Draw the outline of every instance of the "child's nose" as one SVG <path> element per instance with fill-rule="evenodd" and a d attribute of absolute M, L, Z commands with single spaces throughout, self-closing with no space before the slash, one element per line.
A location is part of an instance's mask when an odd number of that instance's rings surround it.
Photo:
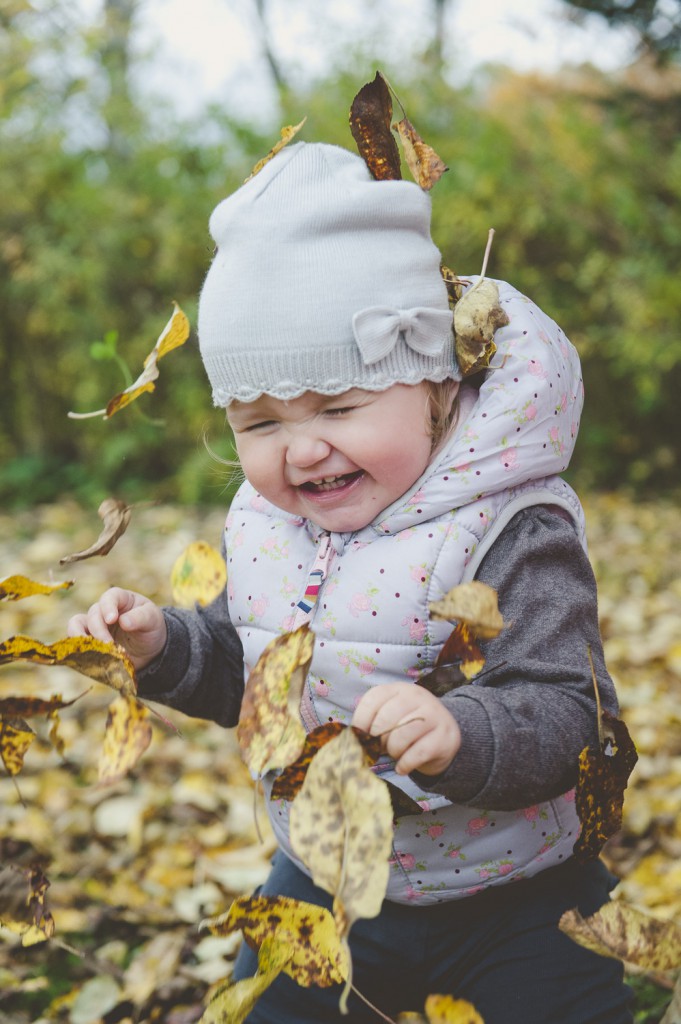
<path fill-rule="evenodd" d="M 307 433 L 295 433 L 289 439 L 286 455 L 287 464 L 302 468 L 307 468 L 321 462 L 330 454 L 331 446 L 321 438 Z"/>

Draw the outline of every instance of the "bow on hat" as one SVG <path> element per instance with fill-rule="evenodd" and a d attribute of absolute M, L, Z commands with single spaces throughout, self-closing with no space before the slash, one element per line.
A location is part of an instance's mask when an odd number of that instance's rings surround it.
<path fill-rule="evenodd" d="M 406 344 L 413 350 L 424 356 L 435 357 L 441 356 L 452 337 L 452 311 L 425 307 L 416 307 L 404 310 L 383 306 L 373 306 L 354 314 L 352 321 L 354 335 L 366 366 L 375 363 L 389 355 L 397 343 L 399 336 L 403 333 Z"/>

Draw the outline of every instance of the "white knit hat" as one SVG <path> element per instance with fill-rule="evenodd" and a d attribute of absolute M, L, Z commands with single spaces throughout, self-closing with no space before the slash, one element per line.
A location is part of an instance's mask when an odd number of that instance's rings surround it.
<path fill-rule="evenodd" d="M 430 197 L 415 184 L 404 181 L 375 181 L 359 156 L 331 145 L 298 143 L 285 148 L 254 177 L 215 208 L 209 226 L 218 248 L 200 296 L 198 330 L 200 347 L 216 405 L 227 406 L 232 400 L 252 401 L 264 393 L 280 399 L 293 399 L 307 390 L 334 396 L 355 387 L 378 392 L 396 383 L 409 384 L 460 377 L 454 354 L 451 311 L 440 271 L 440 254 L 430 237 Z"/>

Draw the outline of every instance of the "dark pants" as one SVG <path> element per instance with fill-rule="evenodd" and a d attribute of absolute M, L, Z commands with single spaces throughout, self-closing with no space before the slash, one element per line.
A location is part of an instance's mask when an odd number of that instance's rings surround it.
<path fill-rule="evenodd" d="M 468 898 L 425 907 L 404 906 L 385 901 L 379 917 L 355 922 L 350 933 L 354 986 L 385 1014 L 394 1019 L 401 1011 L 422 1011 L 428 994 L 448 994 L 472 1003 L 486 1024 L 631 1024 L 631 995 L 624 983 L 621 962 L 586 951 L 558 930 L 557 923 L 563 911 L 577 906 L 584 917 L 596 911 L 607 899 L 614 880 L 598 860 L 583 867 L 569 862 L 526 881 L 510 883 Z M 352 993 L 348 1002 L 349 1015 L 341 1016 L 338 1007 L 342 986 L 303 988 L 282 973 L 260 998 L 247 1020 L 248 1024 L 327 1024 L 351 1022 L 375 1024 L 381 1019 Z M 332 899 L 279 852 L 261 894 L 287 896 L 331 908 Z M 243 943 L 235 965 L 235 981 L 256 974 L 258 955 Z"/>

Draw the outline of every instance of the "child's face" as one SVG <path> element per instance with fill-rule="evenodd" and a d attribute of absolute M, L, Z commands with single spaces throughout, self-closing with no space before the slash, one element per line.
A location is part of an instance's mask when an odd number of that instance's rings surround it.
<path fill-rule="evenodd" d="M 420 477 L 431 458 L 428 389 L 424 383 L 412 386 L 397 384 L 380 393 L 354 389 L 333 397 L 308 392 L 288 402 L 265 395 L 250 403 L 233 402 L 227 412 L 245 478 L 269 501 L 287 512 L 310 519 L 325 530 L 350 533 L 369 524 Z"/>

